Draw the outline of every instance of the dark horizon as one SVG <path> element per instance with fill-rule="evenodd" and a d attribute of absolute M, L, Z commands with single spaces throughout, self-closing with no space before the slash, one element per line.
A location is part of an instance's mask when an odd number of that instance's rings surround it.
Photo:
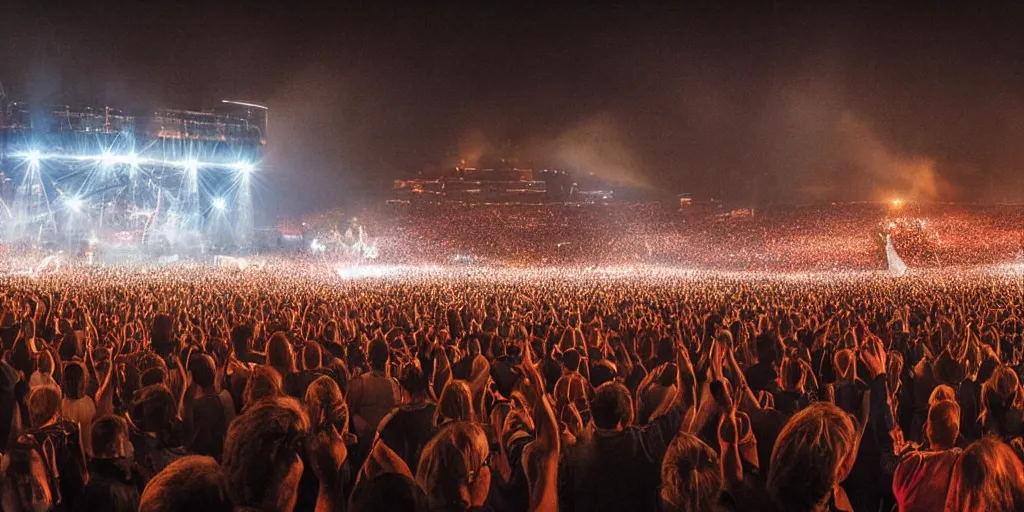
<path fill-rule="evenodd" d="M 417 7 L 304 9 L 280 4 L 241 7 L 188 5 L 119 6 L 112 2 L 68 6 L 14 5 L 6 7 L 8 30 L 0 34 L 0 77 L 9 98 L 44 104 L 205 109 L 227 98 L 270 106 L 270 136 L 264 168 L 283 211 L 300 212 L 356 200 L 365 192 L 423 168 L 513 155 L 526 165 L 570 168 L 654 193 L 685 193 L 757 205 L 902 198 L 935 201 L 1011 202 L 1024 193 L 1024 31 L 1024 8 L 937 4 L 895 8 L 863 2 L 847 5 L 776 1 L 746 6 L 729 3 L 675 8 L 559 7 L 531 11 L 507 7 L 439 9 Z"/>

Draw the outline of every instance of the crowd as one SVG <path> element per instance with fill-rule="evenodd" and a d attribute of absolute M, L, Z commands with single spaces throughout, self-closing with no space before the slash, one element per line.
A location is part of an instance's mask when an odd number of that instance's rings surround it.
<path fill-rule="evenodd" d="M 358 217 L 380 250 L 380 260 L 392 263 L 448 263 L 454 255 L 471 255 L 480 260 L 516 265 L 623 264 L 656 263 L 741 271 L 866 270 L 884 268 L 884 233 L 891 233 L 897 249 L 911 268 L 985 265 L 1012 260 L 1022 252 L 1024 208 L 917 204 L 909 203 L 896 207 L 889 204 L 868 203 L 808 206 L 735 212 L 694 206 L 684 209 L 657 204 L 476 205 L 455 203 L 434 204 L 388 204 L 362 211 Z"/>
<path fill-rule="evenodd" d="M 282 261 L 242 273 L 185 264 L 157 269 L 65 267 L 40 277 L 0 277 L 0 438 L 4 438 L 0 503 L 5 511 L 74 510 L 211 511 L 215 510 L 618 511 L 1024 510 L 1024 398 L 1018 376 L 1024 364 L 1024 297 L 1019 276 L 972 271 L 919 272 L 901 280 L 870 274 L 825 279 L 779 279 L 766 274 L 679 273 L 653 270 L 623 274 L 561 270 L 444 269 L 429 273 L 349 280 Z"/>

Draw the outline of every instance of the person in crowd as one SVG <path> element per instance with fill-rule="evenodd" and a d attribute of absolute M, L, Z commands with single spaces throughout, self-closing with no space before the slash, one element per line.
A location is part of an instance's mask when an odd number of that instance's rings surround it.
<path fill-rule="evenodd" d="M 218 461 L 221 457 L 228 427 L 235 416 L 235 408 L 230 393 L 218 389 L 217 369 L 215 362 L 211 356 L 204 354 L 195 354 L 190 361 L 190 371 L 191 383 L 187 384 L 182 407 L 184 427 L 187 436 L 185 444 L 190 453 L 211 456 Z"/>
<path fill-rule="evenodd" d="M 416 473 L 416 480 L 425 493 L 430 511 L 461 512 L 478 509 L 485 506 L 491 485 L 490 450 L 484 431 L 471 421 L 453 421 L 440 429 L 437 435 L 424 447 Z"/>
<path fill-rule="evenodd" d="M 857 454 L 858 434 L 850 418 L 839 408 L 827 402 L 817 402 L 800 411 L 789 420 L 777 439 L 770 464 L 766 485 L 771 502 L 780 511 L 807 512 L 821 512 L 831 510 L 853 511 L 845 493 L 840 485 L 852 469 Z"/>
<path fill-rule="evenodd" d="M 251 510 L 286 512 L 292 510 L 295 504 L 298 486 L 303 470 L 303 466 L 299 453 L 303 441 L 310 429 L 309 420 L 299 403 L 293 399 L 276 396 L 265 398 L 249 406 L 230 426 L 223 453 L 223 470 L 227 478 L 229 493 L 236 506 Z"/>
<path fill-rule="evenodd" d="M 968 446 L 957 460 L 954 466 L 945 503 L 945 511 L 979 511 L 999 510 L 1012 511 L 1024 509 L 1024 465 L 1017 454 L 996 436 L 986 436 Z"/>
<path fill-rule="evenodd" d="M 930 406 L 925 432 L 929 448 L 927 451 L 913 451 L 907 454 L 896 468 L 893 480 L 893 490 L 900 512 L 920 512 L 942 509 L 954 465 L 960 456 L 961 450 L 955 446 L 959 435 L 960 415 L 959 405 L 954 400 L 938 400 Z"/>
<path fill-rule="evenodd" d="M 144 486 L 143 477 L 129 454 L 130 449 L 129 428 L 125 419 L 115 415 L 107 415 L 97 419 L 91 429 L 93 455 L 88 464 L 89 478 L 84 490 L 82 497 L 76 505 L 76 510 L 81 511 L 103 510 L 115 512 L 133 512 L 139 509 L 140 494 Z"/>
<path fill-rule="evenodd" d="M 370 343 L 369 350 L 370 371 L 354 378 L 349 387 L 347 398 L 356 430 L 356 435 L 365 440 L 373 438 L 381 421 L 400 401 L 401 394 L 399 385 L 389 374 L 388 363 L 390 359 L 390 350 L 387 343 L 382 339 L 376 339 Z"/>
<path fill-rule="evenodd" d="M 435 413 L 437 406 L 429 397 L 429 384 L 426 376 L 418 365 L 413 364 L 404 368 L 399 379 L 402 390 L 402 402 L 381 421 L 378 434 L 380 442 L 384 443 L 400 457 L 409 468 L 416 468 L 423 448 L 435 432 Z"/>
<path fill-rule="evenodd" d="M 61 406 L 61 411 L 64 418 L 68 420 L 77 422 L 81 430 L 83 445 L 87 454 L 92 454 L 91 441 L 91 430 L 96 414 L 96 406 L 92 397 L 86 393 L 89 378 L 85 365 L 76 361 L 67 364 L 63 374 L 63 392 L 64 396 Z"/>
<path fill-rule="evenodd" d="M 227 479 L 215 460 L 205 456 L 192 455 L 178 459 L 169 465 L 147 484 L 140 498 L 139 512 L 231 512 L 239 510 L 231 500 Z"/>

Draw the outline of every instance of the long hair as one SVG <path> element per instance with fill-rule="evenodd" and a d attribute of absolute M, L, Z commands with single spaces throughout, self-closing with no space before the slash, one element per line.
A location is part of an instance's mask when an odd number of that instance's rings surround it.
<path fill-rule="evenodd" d="M 829 497 L 834 488 L 849 474 L 857 451 L 858 440 L 852 421 L 841 409 L 830 403 L 818 401 L 794 415 L 782 429 L 772 453 L 767 485 L 771 498 L 781 509 L 796 512 L 817 510 Z"/>
<path fill-rule="evenodd" d="M 954 466 L 945 507 L 946 511 L 1010 511 L 1024 509 L 1024 466 L 1012 449 L 996 437 L 987 436 L 970 445 L 961 455 Z"/>
<path fill-rule="evenodd" d="M 670 444 L 661 465 L 661 487 L 660 494 L 664 511 L 699 512 L 715 510 L 722 488 L 722 478 L 718 454 L 700 439 L 690 433 L 680 433 Z"/>
<path fill-rule="evenodd" d="M 283 332 L 279 331 L 274 333 L 268 341 L 267 350 L 267 363 L 271 366 L 283 377 L 295 371 L 294 353 L 291 346 L 286 336 Z"/>
<path fill-rule="evenodd" d="M 424 447 L 416 472 L 416 481 L 426 493 L 431 508 L 442 508 L 454 505 L 467 510 L 470 504 L 466 503 L 460 490 L 471 484 L 486 464 L 489 453 L 489 447 L 485 433 L 479 426 L 469 421 L 456 421 L 445 425 Z"/>
<path fill-rule="evenodd" d="M 337 384 L 331 377 L 321 376 L 312 382 L 306 390 L 303 402 L 305 410 L 311 422 L 313 431 L 317 432 L 333 424 L 339 433 L 347 432 L 349 418 L 349 411 L 347 405 Z"/>
<path fill-rule="evenodd" d="M 1016 373 L 1010 368 L 1006 366 L 999 366 L 982 386 L 981 393 L 982 410 L 981 419 L 984 426 L 1000 435 L 1005 435 L 1003 424 L 1008 418 L 1010 411 L 1020 407 L 1021 398 L 1019 380 Z"/>
<path fill-rule="evenodd" d="M 248 407 L 261 399 L 269 397 L 274 397 L 283 395 L 281 376 L 274 368 L 268 365 L 260 365 L 253 369 L 245 385 L 243 393 L 243 402 L 245 407 Z"/>
<path fill-rule="evenodd" d="M 467 383 L 461 380 L 451 380 L 445 386 L 439 398 L 435 414 L 435 425 L 441 425 L 447 421 L 460 420 L 472 420 L 474 417 L 474 410 L 471 391 Z"/>

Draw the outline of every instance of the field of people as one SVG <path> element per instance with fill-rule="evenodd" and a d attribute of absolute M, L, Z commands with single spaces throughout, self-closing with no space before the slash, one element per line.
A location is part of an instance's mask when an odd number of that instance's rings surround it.
<path fill-rule="evenodd" d="M 311 510 L 320 506 L 356 510 L 820 510 L 818 503 L 840 510 L 887 510 L 894 504 L 967 511 L 973 498 L 993 487 L 1024 491 L 1024 468 L 1021 464 L 1024 406 L 1019 380 L 1024 330 L 1023 267 L 917 271 L 898 279 L 883 271 L 773 273 L 687 270 L 678 267 L 620 266 L 511 268 L 373 265 L 337 269 L 311 260 L 275 259 L 241 272 L 187 263 L 160 268 L 66 266 L 37 276 L 1 276 L 0 436 L 9 439 L 4 499 L 71 510 L 159 510 L 181 510 L 191 495 L 204 497 L 204 510 Z M 995 476 L 979 464 L 1008 468 Z"/>
<path fill-rule="evenodd" d="M 388 204 L 361 213 L 360 218 L 379 250 L 382 263 L 436 264 L 449 262 L 454 255 L 471 255 L 478 260 L 519 266 L 581 264 L 609 265 L 655 263 L 724 270 L 791 271 L 871 270 L 885 268 L 884 233 L 891 233 L 897 250 L 912 268 L 988 265 L 1008 262 L 1020 256 L 1024 237 L 1024 207 L 985 207 L 938 204 L 899 204 L 864 203 L 791 207 L 758 211 L 682 210 L 656 203 L 644 204 L 574 205 L 538 205 Z"/>

